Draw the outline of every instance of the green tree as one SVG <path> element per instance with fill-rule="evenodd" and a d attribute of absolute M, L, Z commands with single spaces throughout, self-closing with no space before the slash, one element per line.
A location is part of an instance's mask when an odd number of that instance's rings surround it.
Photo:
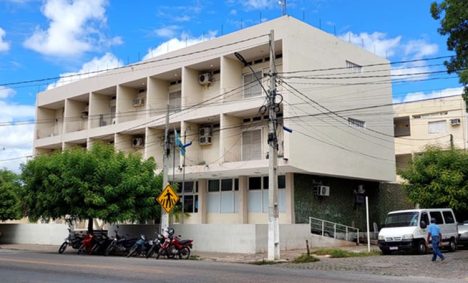
<path fill-rule="evenodd" d="M 18 176 L 14 173 L 10 171 L 4 169 L 0 169 L 0 221 L 18 219 L 21 217 L 20 204 L 18 194 L 20 189 L 20 185 Z"/>
<path fill-rule="evenodd" d="M 448 207 L 454 209 L 458 215 L 465 215 L 468 211 L 468 152 L 457 149 L 444 150 L 436 147 L 429 147 L 421 154 L 416 156 L 410 164 L 408 168 L 399 172 L 406 181 L 402 186 L 407 190 L 409 199 L 415 203 L 419 203 L 421 207 L 427 208 L 444 207 Z"/>
<path fill-rule="evenodd" d="M 155 198 L 160 192 L 161 184 L 161 178 L 155 174 L 156 165 L 153 159 L 143 160 L 139 154 L 125 154 L 121 152 L 115 152 L 112 146 L 101 144 L 95 144 L 89 151 L 77 148 L 51 154 L 37 156 L 22 167 L 22 177 L 24 184 L 22 196 L 26 213 L 34 221 L 40 219 L 56 219 L 69 215 L 80 220 L 89 219 L 88 231 L 92 231 L 93 219 L 98 218 L 111 223 L 119 221 L 144 221 L 150 219 L 157 219 L 160 214 L 160 206 L 156 205 Z"/>
<path fill-rule="evenodd" d="M 440 21 L 440 27 L 437 31 L 442 35 L 448 35 L 447 42 L 448 50 L 455 51 L 456 56 L 445 62 L 445 64 L 449 73 L 456 72 L 459 76 L 460 81 L 464 86 L 464 94 L 463 96 L 466 102 L 468 102 L 468 1 L 464 0 L 445 0 L 438 4 L 437 2 L 433 2 L 430 10 L 433 18 Z"/>

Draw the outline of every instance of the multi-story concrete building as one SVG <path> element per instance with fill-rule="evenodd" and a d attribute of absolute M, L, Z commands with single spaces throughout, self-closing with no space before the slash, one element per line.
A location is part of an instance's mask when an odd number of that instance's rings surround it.
<path fill-rule="evenodd" d="M 455 95 L 446 97 L 430 99 L 401 103 L 394 105 L 395 152 L 397 169 L 403 169 L 407 166 L 414 155 L 423 151 L 426 147 L 431 145 L 446 148 L 452 147 L 463 149 L 467 149 L 467 128 L 466 105 L 461 95 Z M 397 177 L 398 181 L 402 180 Z"/>
<path fill-rule="evenodd" d="M 283 17 L 145 61 L 113 70 L 39 93 L 37 97 L 37 123 L 34 144 L 36 155 L 77 146 L 88 148 L 98 140 L 113 144 L 117 150 L 127 152 L 140 152 L 144 158 L 155 157 L 158 169 L 162 169 L 163 143 L 167 104 L 170 106 L 169 128 L 172 138 L 175 130 L 193 144 L 187 148 L 185 174 L 182 169 L 182 159 L 178 151 L 172 148 L 169 164 L 169 179 L 178 182 L 185 181 L 183 196 L 184 210 L 191 215 L 183 220 L 186 224 L 248 224 L 267 223 L 268 188 L 268 118 L 260 109 L 265 103 L 265 94 L 255 76 L 261 77 L 264 87 L 268 89 L 269 57 L 269 32 L 274 30 L 275 60 L 278 76 L 277 87 L 283 99 L 278 111 L 279 123 L 277 131 L 279 139 L 279 196 L 280 224 L 304 223 L 312 216 L 348 224 L 362 224 L 363 213 L 355 195 L 365 191 L 375 208 L 381 182 L 392 181 L 395 176 L 395 164 L 391 84 L 388 79 L 390 73 L 388 61 L 340 39 L 290 17 Z M 239 52 L 254 70 L 255 74 L 237 59 L 233 52 Z M 283 126 L 292 129 L 292 133 L 283 132 Z M 374 105 L 390 105 L 377 110 Z"/>

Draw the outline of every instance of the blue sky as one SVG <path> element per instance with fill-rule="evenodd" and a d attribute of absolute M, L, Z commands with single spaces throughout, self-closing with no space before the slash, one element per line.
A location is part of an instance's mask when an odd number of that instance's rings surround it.
<path fill-rule="evenodd" d="M 17 171 L 20 163 L 25 161 L 24 156 L 31 155 L 34 124 L 23 122 L 34 118 L 35 95 L 58 81 L 48 80 L 31 83 L 22 83 L 26 81 L 54 78 L 69 74 L 89 72 L 128 64 L 207 39 L 225 34 L 281 16 L 281 7 L 278 0 L 211 0 L 161 1 L 139 0 L 0 0 L 0 137 L 0 166 Z M 352 42 L 394 62 L 406 60 L 423 59 L 452 55 L 446 48 L 446 39 L 437 33 L 439 23 L 431 18 L 429 11 L 431 0 L 410 1 L 406 0 L 379 1 L 368 0 L 287 0 L 287 14 L 313 26 Z M 393 84 L 393 94 L 395 102 L 462 93 L 456 76 L 448 76 L 444 74 L 430 75 L 399 77 L 405 79 Z M 405 74 L 409 72 L 430 72 L 444 70 L 441 59 L 394 65 L 393 74 Z M 57 84 L 64 83 L 62 78 Z"/>

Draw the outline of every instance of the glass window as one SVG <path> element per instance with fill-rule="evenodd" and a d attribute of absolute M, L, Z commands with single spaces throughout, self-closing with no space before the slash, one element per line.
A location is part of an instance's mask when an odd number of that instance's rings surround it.
<path fill-rule="evenodd" d="M 280 189 L 284 189 L 286 188 L 286 184 L 285 175 L 279 175 L 278 178 L 278 188 Z"/>
<path fill-rule="evenodd" d="M 258 160 L 262 159 L 261 156 L 261 129 L 257 129 L 259 130 L 244 131 L 242 134 L 242 160 Z"/>
<path fill-rule="evenodd" d="M 262 89 L 260 83 L 256 78 L 262 79 L 262 73 L 263 72 L 259 71 L 254 73 L 256 74 L 255 75 L 251 73 L 243 75 L 244 85 L 244 98 L 259 96 L 262 94 Z"/>
<path fill-rule="evenodd" d="M 446 133 L 447 131 L 447 122 L 444 120 L 440 120 L 442 121 L 432 121 L 428 122 L 428 134 L 439 134 Z"/>
<path fill-rule="evenodd" d="M 443 213 L 444 219 L 446 224 L 455 223 L 454 217 L 451 211 L 443 211 Z"/>
<path fill-rule="evenodd" d="M 209 180 L 208 183 L 208 192 L 219 192 L 220 188 L 219 190 L 219 180 Z"/>
<path fill-rule="evenodd" d="M 264 189 L 268 190 L 269 186 L 269 177 L 267 176 L 265 177 L 263 177 L 263 189 Z"/>
<path fill-rule="evenodd" d="M 237 191 L 239 190 L 239 179 L 236 178 L 235 181 L 235 186 L 234 190 Z"/>
<path fill-rule="evenodd" d="M 232 184 L 233 186 L 233 180 L 231 179 L 224 179 L 222 180 L 221 181 L 221 191 L 232 191 L 233 189 Z"/>
<path fill-rule="evenodd" d="M 424 211 L 421 215 L 421 219 L 420 224 L 424 221 L 424 222 L 426 226 L 430 224 L 430 222 L 428 214 L 425 212 Z"/>
<path fill-rule="evenodd" d="M 187 213 L 197 213 L 198 211 L 198 192 L 194 192 L 193 190 L 197 183 L 196 181 L 187 181 L 183 183 L 184 191 L 181 197 L 181 202 L 183 202 L 183 211 Z M 182 183 L 177 183 L 178 191 L 182 191 Z"/>
<path fill-rule="evenodd" d="M 443 224 L 443 220 L 442 215 L 440 211 L 430 211 L 430 216 L 431 218 L 435 218 L 436 222 L 436 224 Z"/>
<path fill-rule="evenodd" d="M 252 177 L 250 178 L 249 179 L 249 190 L 260 190 L 262 187 L 261 181 L 261 177 Z"/>
<path fill-rule="evenodd" d="M 169 105 L 171 110 L 176 111 L 180 111 L 181 109 L 181 91 L 177 91 L 169 93 Z"/>
<path fill-rule="evenodd" d="M 366 124 L 365 126 L 365 121 L 360 120 L 352 118 L 348 118 L 348 125 L 355 127 L 364 128 L 365 128 Z"/>
<path fill-rule="evenodd" d="M 412 226 L 416 226 L 418 222 L 417 222 L 419 214 L 418 212 L 404 212 L 400 213 L 396 213 L 388 214 L 388 215 L 385 221 L 385 226 L 388 227 L 401 227 Z"/>

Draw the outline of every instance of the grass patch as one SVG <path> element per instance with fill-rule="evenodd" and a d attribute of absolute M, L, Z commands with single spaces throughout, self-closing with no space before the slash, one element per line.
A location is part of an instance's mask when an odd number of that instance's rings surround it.
<path fill-rule="evenodd" d="M 251 262 L 251 264 L 256 265 L 269 265 L 278 264 L 279 262 L 269 260 L 261 259 L 263 260 L 255 261 L 256 262 Z"/>
<path fill-rule="evenodd" d="M 373 256 L 382 254 L 378 251 L 364 252 L 356 252 L 334 248 L 322 248 L 317 250 L 312 254 L 319 255 L 328 255 L 332 258 L 339 258 L 354 257 Z"/>
<path fill-rule="evenodd" d="M 304 263 L 315 262 L 319 261 L 319 259 L 311 255 L 303 254 L 302 255 L 296 258 L 291 262 L 296 263 Z"/>
<path fill-rule="evenodd" d="M 196 255 L 191 255 L 189 258 L 189 260 L 200 260 L 200 256 Z"/>

